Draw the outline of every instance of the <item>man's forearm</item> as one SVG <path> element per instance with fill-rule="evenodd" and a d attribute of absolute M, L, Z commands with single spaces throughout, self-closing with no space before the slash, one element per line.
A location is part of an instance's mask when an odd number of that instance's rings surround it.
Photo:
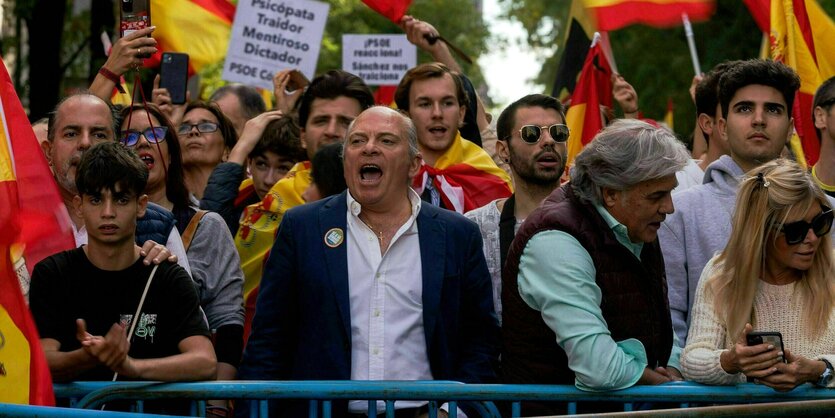
<path fill-rule="evenodd" d="M 144 359 L 129 359 L 131 371 L 127 372 L 126 377 L 136 378 L 140 380 L 157 381 L 179 381 L 212 380 L 216 378 L 216 368 L 217 364 L 213 354 L 209 355 L 205 353 L 188 352 L 162 358 Z"/>
<path fill-rule="evenodd" d="M 54 351 L 50 350 L 45 352 L 45 356 L 54 381 L 61 382 L 71 381 L 81 374 L 95 367 L 98 363 L 96 359 L 88 354 L 82 347 L 78 349 L 68 352 Z"/>

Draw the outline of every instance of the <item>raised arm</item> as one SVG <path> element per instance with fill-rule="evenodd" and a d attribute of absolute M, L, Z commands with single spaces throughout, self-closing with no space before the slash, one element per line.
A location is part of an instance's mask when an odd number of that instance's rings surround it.
<path fill-rule="evenodd" d="M 93 94 L 109 103 L 113 90 L 119 83 L 119 78 L 132 68 L 142 66 L 143 59 L 138 56 L 157 53 L 156 42 L 153 38 L 149 37 L 156 27 L 152 26 L 132 33 L 118 40 L 113 46 L 106 62 L 91 84 L 90 90 Z"/>

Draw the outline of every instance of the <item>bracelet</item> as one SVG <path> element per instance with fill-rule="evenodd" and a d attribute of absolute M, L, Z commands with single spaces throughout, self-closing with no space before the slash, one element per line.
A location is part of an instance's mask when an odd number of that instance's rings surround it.
<path fill-rule="evenodd" d="M 98 72 L 100 74 L 111 81 L 115 84 L 117 90 L 121 93 L 126 93 L 122 85 L 120 76 L 116 74 L 104 67 L 101 67 Z"/>

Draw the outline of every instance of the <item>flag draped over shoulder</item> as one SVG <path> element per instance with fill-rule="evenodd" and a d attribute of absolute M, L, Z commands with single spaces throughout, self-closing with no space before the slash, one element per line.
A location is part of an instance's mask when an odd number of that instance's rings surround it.
<path fill-rule="evenodd" d="M 41 348 L 38 335 L 21 292 L 21 286 L 28 286 L 28 280 L 18 280 L 29 278 L 26 263 L 32 266 L 47 255 L 73 247 L 74 243 L 69 218 L 37 141 L 13 87 L 5 66 L 0 64 L 0 153 L 0 402 L 43 405 L 55 405 L 50 372 Z"/>
<path fill-rule="evenodd" d="M 796 134 L 791 141 L 792 148 L 799 162 L 813 166 L 819 158 L 820 145 L 812 117 L 812 104 L 815 91 L 823 81 L 835 75 L 835 52 L 832 48 L 832 41 L 835 37 L 835 25 L 815 0 L 774 0 L 768 1 L 746 0 L 746 4 L 760 27 L 769 37 L 770 58 L 785 63 L 797 72 L 801 80 L 801 86 L 796 95 L 792 112 Z"/>
<path fill-rule="evenodd" d="M 181 52 L 189 54 L 189 74 L 199 71 L 204 66 L 224 59 L 226 55 L 236 6 L 229 0 L 151 0 L 152 14 L 152 24 L 157 27 L 153 34 L 158 43 L 158 52 L 145 61 L 145 66 L 155 68 L 159 66 L 162 52 Z"/>
<path fill-rule="evenodd" d="M 670 27 L 682 24 L 682 14 L 686 13 L 691 21 L 699 21 L 708 19 L 715 12 L 715 0 L 584 0 L 585 4 L 589 11 L 596 19 L 598 30 L 605 31 L 615 30 L 633 24 L 644 24 L 656 27 Z"/>
<path fill-rule="evenodd" d="M 412 186 L 419 194 L 423 193 L 428 181 L 432 181 L 434 188 L 440 192 L 441 199 L 445 207 L 460 213 L 464 213 L 482 206 L 496 199 L 508 197 L 513 193 L 511 180 L 507 173 L 496 165 L 488 154 L 480 147 L 462 138 L 459 133 L 448 150 L 437 160 L 434 168 L 424 163 L 415 177 Z"/>
<path fill-rule="evenodd" d="M 569 29 L 563 42 L 561 56 L 554 84 L 551 95 L 562 100 L 568 97 L 575 89 L 577 82 L 577 77 L 581 70 L 590 46 L 592 37 L 596 29 L 581 0 L 572 0 L 568 21 Z"/>
<path fill-rule="evenodd" d="M 387 18 L 396 24 L 398 24 L 405 14 L 412 1 L 410 0 L 361 0 L 369 7 Z"/>
<path fill-rule="evenodd" d="M 576 156 L 594 137 L 605 125 L 601 114 L 600 105 L 612 107 L 612 85 L 611 81 L 612 71 L 602 49 L 599 35 L 595 34 L 591 47 L 586 57 L 578 84 L 571 97 L 571 104 L 566 114 L 566 122 L 570 130 L 570 134 L 567 147 L 567 166 L 571 165 Z"/>
<path fill-rule="evenodd" d="M 244 276 L 244 298 L 246 309 L 245 339 L 248 335 L 253 317 L 254 317 L 257 292 L 263 274 L 263 270 L 272 248 L 279 225 L 285 212 L 291 208 L 306 203 L 301 196 L 311 183 L 311 164 L 308 160 L 296 164 L 287 175 L 276 183 L 270 190 L 261 202 L 248 206 L 242 213 L 240 226 L 235 238 L 235 243 L 241 259 L 241 265 Z"/>

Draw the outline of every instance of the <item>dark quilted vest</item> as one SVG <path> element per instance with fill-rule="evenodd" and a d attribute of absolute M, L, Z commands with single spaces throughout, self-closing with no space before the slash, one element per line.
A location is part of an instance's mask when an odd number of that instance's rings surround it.
<path fill-rule="evenodd" d="M 138 245 L 142 246 L 147 240 L 152 240 L 159 244 L 166 245 L 169 236 L 171 231 L 175 226 L 176 222 L 174 215 L 169 211 L 163 207 L 148 201 L 147 209 L 144 216 L 137 220 L 136 236 L 135 239 Z"/>
<path fill-rule="evenodd" d="M 553 230 L 563 231 L 575 237 L 590 254 L 596 268 L 596 282 L 602 292 L 601 309 L 613 339 L 618 342 L 632 337 L 640 340 L 645 347 L 650 367 L 666 366 L 672 349 L 673 338 L 663 260 L 658 241 L 644 244 L 640 261 L 618 241 L 613 232 L 593 206 L 580 202 L 568 184 L 553 192 L 540 207 L 528 217 L 512 243 L 502 275 L 503 336 L 502 367 L 504 383 L 559 384 L 574 385 L 575 376 L 568 366 L 567 356 L 556 342 L 556 337 L 543 320 L 540 312 L 530 308 L 519 296 L 517 281 L 520 257 L 529 239 L 540 231 Z"/>

